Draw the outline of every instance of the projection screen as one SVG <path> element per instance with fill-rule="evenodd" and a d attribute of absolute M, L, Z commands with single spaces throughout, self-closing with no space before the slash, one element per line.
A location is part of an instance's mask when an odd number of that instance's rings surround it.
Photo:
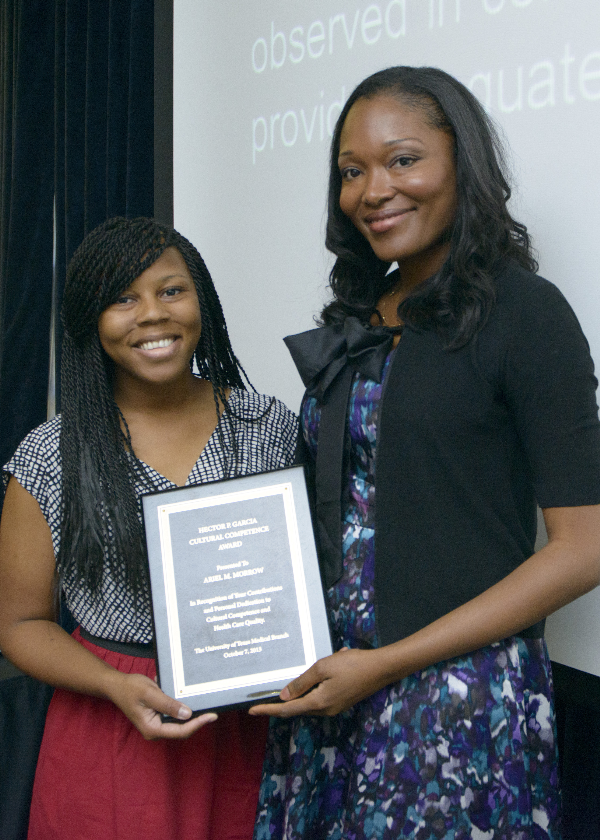
<path fill-rule="evenodd" d="M 597 0 L 308 0 L 298 3 L 279 0 L 241 0 L 226 3 L 174 0 L 174 225 L 197 245 L 217 283 L 235 349 L 256 389 L 278 396 L 297 411 L 303 387 L 281 340 L 283 336 L 310 328 L 327 296 L 327 275 L 331 264 L 323 244 L 328 145 L 335 119 L 351 90 L 366 75 L 392 64 L 435 65 L 455 75 L 477 95 L 500 125 L 509 146 L 514 185 L 513 214 L 528 225 L 539 253 L 540 273 L 558 285 L 574 307 L 590 343 L 597 367 L 600 362 L 600 285 L 598 281 L 600 93 L 600 5 Z M 547 636 L 553 660 L 600 675 L 600 593 L 598 589 L 549 619 Z"/>

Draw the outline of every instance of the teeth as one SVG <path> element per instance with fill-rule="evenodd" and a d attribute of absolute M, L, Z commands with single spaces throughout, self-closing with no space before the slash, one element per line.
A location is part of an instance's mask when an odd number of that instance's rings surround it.
<path fill-rule="evenodd" d="M 139 345 L 141 349 L 145 350 L 149 350 L 166 347 L 170 345 L 174 342 L 174 338 L 161 339 L 161 340 L 145 342 Z"/>

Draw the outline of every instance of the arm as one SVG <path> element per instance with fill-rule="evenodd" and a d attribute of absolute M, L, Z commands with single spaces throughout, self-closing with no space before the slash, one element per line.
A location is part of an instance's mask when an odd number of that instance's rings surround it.
<path fill-rule="evenodd" d="M 68 635 L 55 621 L 55 600 L 56 585 L 55 562 L 50 530 L 36 500 L 12 477 L 7 489 L 0 527 L 0 650 L 18 667 L 35 678 L 54 686 L 109 699 L 117 705 L 146 739 L 163 738 L 187 738 L 206 723 L 215 719 L 216 715 L 208 714 L 189 720 L 192 710 L 163 693 L 154 681 L 140 674 L 123 674 L 99 659 Z M 182 724 L 162 723 L 160 712 L 187 722 Z"/>
<path fill-rule="evenodd" d="M 374 650 L 343 650 L 316 663 L 281 692 L 282 704 L 255 706 L 250 713 L 288 717 L 301 714 L 316 715 L 334 715 L 346 709 L 385 686 L 429 665 L 467 653 L 517 633 L 600 584 L 600 505 L 578 507 L 550 508 L 543 511 L 548 534 L 548 544 L 498 583 L 472 600 L 414 634 L 394 644 Z"/>

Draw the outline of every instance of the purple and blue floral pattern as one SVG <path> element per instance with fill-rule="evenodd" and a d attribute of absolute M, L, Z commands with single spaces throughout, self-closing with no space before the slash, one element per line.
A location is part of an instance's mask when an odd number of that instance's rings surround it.
<path fill-rule="evenodd" d="M 512 637 L 463 657 L 436 664 L 382 690 L 334 718 L 299 718 L 271 723 L 254 840 L 446 840 L 560 840 L 560 802 L 550 668 L 544 640 Z M 374 611 L 374 533 L 375 487 L 374 478 L 377 414 L 382 385 L 356 377 L 351 394 L 349 428 L 351 443 L 350 475 L 343 533 L 344 575 L 327 594 L 329 616 L 335 647 L 377 647 Z M 318 438 L 319 408 L 312 399 L 304 403 L 302 421 L 308 445 L 315 452 Z"/>

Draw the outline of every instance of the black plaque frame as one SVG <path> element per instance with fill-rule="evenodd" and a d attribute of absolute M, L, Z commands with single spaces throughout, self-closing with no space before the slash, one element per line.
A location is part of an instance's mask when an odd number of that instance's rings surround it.
<path fill-rule="evenodd" d="M 296 467 L 144 495 L 142 502 L 151 584 L 159 683 L 164 692 L 190 706 L 194 712 L 216 709 L 245 707 L 276 697 L 282 688 L 316 661 L 332 652 L 303 467 Z"/>

